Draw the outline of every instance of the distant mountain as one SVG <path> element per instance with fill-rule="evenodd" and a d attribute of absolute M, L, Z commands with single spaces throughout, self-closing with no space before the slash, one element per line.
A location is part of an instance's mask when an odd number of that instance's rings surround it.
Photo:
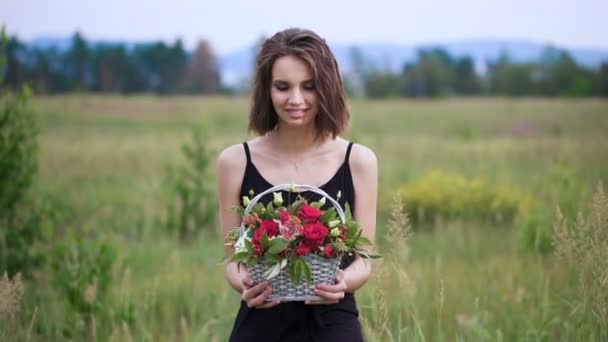
<path fill-rule="evenodd" d="M 438 47 L 443 48 L 454 57 L 472 56 L 477 72 L 483 73 L 486 71 L 488 62 L 497 60 L 502 53 L 506 53 L 513 62 L 530 62 L 538 60 L 543 50 L 547 45 L 523 40 L 487 40 L 470 40 L 440 43 L 413 45 L 385 44 L 332 44 L 331 47 L 338 61 L 342 72 L 347 73 L 352 70 L 351 51 L 354 46 L 359 48 L 367 63 L 376 69 L 396 72 L 400 71 L 405 63 L 416 61 L 418 49 L 426 49 Z M 227 85 L 232 86 L 241 84 L 251 77 L 254 60 L 254 47 L 250 46 L 236 51 L 219 56 L 218 60 L 222 82 Z M 578 63 L 593 68 L 597 67 L 603 62 L 608 62 L 608 50 L 585 48 L 566 48 Z M 61 51 L 68 49 L 71 43 L 71 38 L 40 37 L 26 43 L 31 46 L 42 48 L 54 47 Z M 136 42 L 123 42 L 128 47 L 133 47 Z M 118 41 L 108 42 L 88 42 L 93 43 L 119 43 Z"/>

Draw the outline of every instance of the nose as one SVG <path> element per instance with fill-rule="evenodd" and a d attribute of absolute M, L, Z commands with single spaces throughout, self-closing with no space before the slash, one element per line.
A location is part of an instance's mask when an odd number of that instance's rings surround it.
<path fill-rule="evenodd" d="M 289 99 L 289 104 L 294 105 L 299 105 L 303 103 L 304 102 L 304 98 L 302 93 L 298 88 L 294 88 L 294 89 L 291 93 Z"/>

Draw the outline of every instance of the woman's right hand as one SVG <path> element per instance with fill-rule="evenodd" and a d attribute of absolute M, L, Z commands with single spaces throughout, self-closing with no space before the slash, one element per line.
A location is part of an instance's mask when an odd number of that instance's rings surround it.
<path fill-rule="evenodd" d="M 242 282 L 243 286 L 242 299 L 246 303 L 249 308 L 257 308 L 261 309 L 270 308 L 280 304 L 280 301 L 275 301 L 265 302 L 268 296 L 272 293 L 272 289 L 269 281 L 265 281 L 257 284 L 253 281 L 249 275 L 243 276 Z"/>

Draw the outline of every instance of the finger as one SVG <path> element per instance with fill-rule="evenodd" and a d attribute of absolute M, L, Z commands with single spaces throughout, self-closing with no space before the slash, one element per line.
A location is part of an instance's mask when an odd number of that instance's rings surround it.
<path fill-rule="evenodd" d="M 271 308 L 281 303 L 281 301 L 280 301 L 276 300 L 278 301 L 265 302 L 256 308 L 262 308 L 264 309 Z"/>
<path fill-rule="evenodd" d="M 344 292 L 332 292 L 324 291 L 317 289 L 314 290 L 315 294 L 325 299 L 330 300 L 339 300 L 343 298 L 344 298 Z"/>
<path fill-rule="evenodd" d="M 321 305 L 330 304 L 334 304 L 338 303 L 338 300 L 318 300 L 320 301 L 307 300 L 306 302 L 305 300 L 305 305 Z"/>
<path fill-rule="evenodd" d="M 259 284 L 258 284 L 243 291 L 243 296 L 242 296 L 245 301 L 252 299 L 257 296 L 267 288 L 271 288 L 270 287 L 268 282 L 263 282 Z"/>
<path fill-rule="evenodd" d="M 341 282 L 334 285 L 321 284 L 317 285 L 317 289 L 324 291 L 331 292 L 345 292 L 346 288 L 346 283 L 342 281 Z"/>
<path fill-rule="evenodd" d="M 340 269 L 339 268 L 336 274 L 336 283 L 341 283 L 344 278 L 344 271 Z"/>
<path fill-rule="evenodd" d="M 242 280 L 243 284 L 248 287 L 251 287 L 255 285 L 255 283 L 251 277 L 247 276 L 245 276 Z"/>
<path fill-rule="evenodd" d="M 251 307 L 256 307 L 264 303 L 264 302 L 268 296 L 272 293 L 272 290 L 269 286 L 266 290 L 256 297 L 252 299 L 248 302 L 248 306 Z"/>

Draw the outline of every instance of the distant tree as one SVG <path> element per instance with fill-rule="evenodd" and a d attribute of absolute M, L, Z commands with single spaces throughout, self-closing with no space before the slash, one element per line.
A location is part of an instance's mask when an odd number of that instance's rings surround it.
<path fill-rule="evenodd" d="M 178 39 L 173 46 L 169 46 L 162 42 L 158 42 L 150 44 L 143 44 L 136 46 L 134 54 L 135 56 L 134 61 L 137 66 L 137 71 L 143 84 L 138 84 L 137 91 L 142 91 L 141 86 L 143 86 L 143 90 L 150 90 L 162 94 L 176 93 L 182 91 L 183 79 L 187 64 L 185 50 L 184 52 L 182 41 Z"/>
<path fill-rule="evenodd" d="M 371 73 L 366 76 L 365 81 L 365 93 L 368 97 L 372 98 L 376 98 L 395 97 L 400 96 L 400 91 L 402 88 L 402 79 L 399 75 L 390 73 Z"/>
<path fill-rule="evenodd" d="M 90 89 L 91 81 L 91 63 L 89 47 L 84 37 L 77 31 L 73 36 L 71 46 L 66 55 L 64 68 L 66 73 L 69 84 L 71 90 L 86 90 Z"/>
<path fill-rule="evenodd" d="M 574 96 L 587 96 L 591 94 L 592 80 L 592 76 L 590 72 L 580 67 L 567 51 L 558 49 L 548 45 L 541 54 L 535 75 L 537 78 L 537 87 L 540 95 L 551 96 L 565 95 Z"/>
<path fill-rule="evenodd" d="M 453 85 L 454 73 L 452 69 L 452 59 L 446 51 L 441 49 L 432 49 L 430 50 L 420 50 L 418 54 L 418 61 L 414 64 L 407 64 L 404 68 L 404 95 L 415 97 L 424 96 L 433 97 L 445 95 L 453 93 Z"/>
<path fill-rule="evenodd" d="M 496 62 L 489 62 L 489 81 L 490 93 L 496 95 L 516 96 L 529 95 L 533 94 L 535 91 L 535 87 L 532 73 L 534 69 L 534 64 L 516 64 L 512 63 L 506 54 L 502 54 Z"/>
<path fill-rule="evenodd" d="M 122 93 L 128 91 L 129 78 L 136 76 L 125 48 L 123 44 L 99 44 L 95 49 L 94 67 L 95 79 L 95 91 Z"/>
<path fill-rule="evenodd" d="M 220 79 L 217 61 L 210 44 L 207 40 L 200 40 L 191 58 L 186 77 L 187 86 L 185 87 L 191 92 L 205 94 L 216 93 L 220 90 Z"/>
<path fill-rule="evenodd" d="M 594 78 L 593 87 L 593 91 L 594 95 L 596 95 L 604 97 L 608 97 L 608 62 L 603 62 L 600 66 L 597 71 Z"/>
<path fill-rule="evenodd" d="M 471 57 L 464 57 L 457 60 L 456 61 L 453 67 L 454 71 L 454 82 L 453 86 L 456 94 L 462 94 L 466 95 L 475 94 L 479 94 L 481 91 L 481 82 L 479 76 L 475 73 L 473 61 Z"/>
<path fill-rule="evenodd" d="M 3 83 L 15 88 L 19 88 L 24 83 L 26 75 L 24 66 L 19 56 L 24 56 L 26 51 L 24 44 L 19 41 L 16 37 L 7 38 L 4 48 L 6 57 L 6 65 L 4 66 L 5 72 Z"/>

